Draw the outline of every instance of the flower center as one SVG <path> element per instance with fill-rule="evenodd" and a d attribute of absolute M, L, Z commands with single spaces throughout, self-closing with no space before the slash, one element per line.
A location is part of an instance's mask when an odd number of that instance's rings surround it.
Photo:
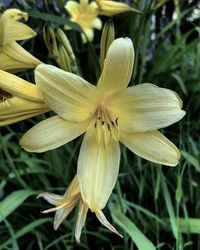
<path fill-rule="evenodd" d="M 73 14 L 72 17 L 72 21 L 76 22 L 77 23 L 81 26 L 85 28 L 91 28 L 93 23 L 93 22 L 97 16 L 97 12 L 95 10 L 93 11 L 92 12 L 89 6 L 90 5 L 87 5 L 81 6 L 83 5 L 79 6 L 78 12 Z"/>
<path fill-rule="evenodd" d="M 119 118 L 117 117 L 113 119 L 110 114 L 108 110 L 104 107 L 99 107 L 96 111 L 94 115 L 94 127 L 96 131 L 96 134 L 95 132 L 97 143 L 103 143 L 105 147 L 111 144 L 112 140 L 118 141 L 119 135 L 119 128 L 118 123 Z"/>
<path fill-rule="evenodd" d="M 12 98 L 12 95 L 9 93 L 1 89 L 0 90 L 0 103 L 1 103 L 7 100 L 8 99 Z"/>

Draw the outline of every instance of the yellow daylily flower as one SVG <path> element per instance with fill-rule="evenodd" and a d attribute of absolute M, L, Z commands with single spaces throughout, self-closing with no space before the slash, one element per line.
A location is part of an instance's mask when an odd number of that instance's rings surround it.
<path fill-rule="evenodd" d="M 36 85 L 28 82 L 16 76 L 4 71 L 0 70 L 0 126 L 3 126 L 14 123 L 49 111 L 49 109 L 44 102 L 42 97 Z"/>
<path fill-rule="evenodd" d="M 43 213 L 55 212 L 54 223 L 54 230 L 57 230 L 60 225 L 74 208 L 77 204 L 79 204 L 79 208 L 78 215 L 76 220 L 75 237 L 77 242 L 80 242 L 81 233 L 82 229 L 84 226 L 88 210 L 88 206 L 84 203 L 82 198 L 81 195 L 79 186 L 77 176 L 75 176 L 63 196 L 58 195 L 56 194 L 45 192 L 39 194 L 37 198 L 43 198 L 51 204 L 55 206 L 55 208 L 49 209 L 42 212 Z M 105 216 L 101 210 L 96 212 L 95 211 L 96 216 L 101 223 L 106 227 L 121 237 L 123 237 L 107 220 Z"/>
<path fill-rule="evenodd" d="M 99 15 L 111 16 L 122 13 L 129 11 L 133 11 L 137 13 L 141 13 L 140 11 L 134 8 L 133 8 L 126 4 L 121 2 L 117 2 L 112 0 L 96 0 L 96 2 L 99 8 Z"/>
<path fill-rule="evenodd" d="M 140 84 L 132 87 L 127 87 L 132 74 L 134 59 L 134 51 L 132 41 L 128 38 L 118 38 L 112 42 L 108 50 L 105 60 L 101 76 L 96 87 L 77 75 L 61 70 L 53 66 L 42 64 L 37 67 L 35 71 L 36 84 L 41 91 L 46 103 L 57 115 L 41 122 L 36 125 L 23 136 L 20 143 L 25 150 L 32 152 L 42 152 L 56 148 L 68 142 L 86 132 L 83 141 L 80 151 L 77 174 L 83 201 L 91 210 L 95 212 L 104 208 L 114 187 L 118 174 L 120 158 L 120 154 L 119 141 L 126 145 L 129 149 L 138 155 L 148 160 L 153 162 L 170 166 L 175 166 L 178 162 L 180 156 L 179 151 L 174 144 L 157 130 L 168 126 L 178 121 L 185 115 L 185 111 L 181 110 L 182 106 L 182 101 L 175 92 L 168 89 L 158 87 L 149 83 Z"/>
<path fill-rule="evenodd" d="M 92 41 L 94 36 L 94 32 L 93 29 L 101 29 L 102 25 L 102 24 L 101 20 L 97 17 L 98 15 L 98 7 L 96 3 L 94 1 L 89 3 L 89 1 L 87 0 L 80 0 L 80 4 L 76 2 L 71 0 L 66 2 L 65 8 L 69 13 L 71 17 L 70 20 L 80 25 L 80 26 L 83 30 L 85 34 L 86 35 L 82 34 L 82 39 L 84 43 L 88 41 Z"/>
<path fill-rule="evenodd" d="M 5 70 L 11 72 L 18 72 L 29 69 L 34 68 L 41 62 L 20 46 L 16 41 L 28 39 L 35 36 L 37 34 L 33 30 L 26 25 L 21 22 L 23 20 L 28 21 L 28 14 L 17 9 L 7 9 L 0 17 L 0 69 Z"/>

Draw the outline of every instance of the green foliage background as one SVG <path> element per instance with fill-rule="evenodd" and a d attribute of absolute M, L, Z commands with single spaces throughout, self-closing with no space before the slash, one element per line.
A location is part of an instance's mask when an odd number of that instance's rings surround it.
<path fill-rule="evenodd" d="M 176 19 L 173 14 L 175 10 L 173 1 L 169 1 L 159 8 L 155 9 L 155 1 L 147 0 L 130 1 L 136 7 L 142 10 L 143 14 L 139 15 L 129 12 L 112 17 L 116 32 L 116 37 L 127 36 L 132 39 L 136 53 L 135 66 L 131 84 L 148 82 L 177 91 L 183 100 L 187 115 L 179 122 L 162 131 L 169 138 L 180 148 L 182 156 L 179 165 L 174 168 L 157 165 L 146 161 L 134 155 L 122 146 L 122 153 L 119 178 L 108 205 L 104 210 L 107 217 L 124 236 L 124 239 L 119 238 L 100 225 L 94 214 L 89 212 L 80 245 L 75 242 L 74 237 L 75 216 L 77 211 L 73 212 L 64 222 L 57 231 L 52 230 L 53 214 L 43 215 L 39 212 L 51 206 L 47 203 L 36 199 L 36 195 L 41 191 L 47 191 L 62 194 L 70 182 L 76 172 L 77 158 L 82 137 L 58 149 L 42 154 L 25 153 L 19 146 L 18 142 L 23 133 L 39 121 L 45 118 L 45 115 L 6 127 L 1 128 L 0 149 L 0 249 L 38 249 L 42 250 L 53 249 L 125 249 L 129 250 L 138 249 L 146 250 L 155 248 L 164 250 L 171 249 L 200 249 L 200 121 L 199 117 L 200 106 L 200 7 L 197 1 L 180 1 L 180 10 L 176 9 Z M 63 6 L 62 0 L 52 1 L 28 1 L 23 0 L 19 1 L 0 2 L 2 11 L 9 7 L 17 7 L 29 13 L 30 17 L 28 24 L 38 33 L 37 37 L 23 43 L 24 47 L 45 63 L 57 65 L 48 52 L 43 41 L 42 31 L 44 24 L 48 23 L 53 27 L 61 27 L 65 24 L 71 25 Z M 80 68 L 84 78 L 95 84 L 100 73 L 98 61 L 101 32 L 95 30 L 95 38 L 93 43 L 83 45 L 80 38 L 80 34 L 75 25 L 72 30 L 66 32 L 74 50 Z M 18 75 L 34 83 L 33 72 L 29 71 Z M 110 18 L 102 17 L 104 23 Z"/>

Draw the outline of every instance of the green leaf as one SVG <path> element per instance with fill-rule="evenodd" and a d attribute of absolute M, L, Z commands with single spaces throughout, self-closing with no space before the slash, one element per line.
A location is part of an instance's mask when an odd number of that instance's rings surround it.
<path fill-rule="evenodd" d="M 184 81 L 178 74 L 172 73 L 171 74 L 171 75 L 177 82 L 185 95 L 187 95 L 187 91 Z"/>
<path fill-rule="evenodd" d="M 4 200 L 0 202 L 0 222 L 4 221 L 2 220 L 4 219 L 14 211 L 15 211 L 15 209 L 21 205 L 24 201 L 26 199 L 30 196 L 36 193 L 35 191 L 31 190 L 18 190 L 20 191 L 16 191 L 7 196 Z"/>
<path fill-rule="evenodd" d="M 186 234 L 200 234 L 200 219 L 198 218 L 177 218 L 177 224 L 179 228 L 179 233 Z M 170 220 L 168 219 L 164 219 L 167 224 L 167 227 L 163 227 L 163 229 L 169 231 L 170 229 Z"/>
<path fill-rule="evenodd" d="M 200 234 L 200 219 L 194 218 L 179 218 L 178 221 L 179 226 L 179 230 L 182 234 L 183 233 Z"/>
<path fill-rule="evenodd" d="M 25 226 L 17 232 L 16 231 L 15 238 L 16 239 L 17 239 L 27 234 L 37 227 L 43 224 L 52 220 L 51 218 L 43 218 L 32 222 Z M 12 238 L 9 239 L 1 245 L 0 244 L 0 249 L 2 249 L 12 243 Z"/>
<path fill-rule="evenodd" d="M 193 156 L 187 152 L 182 150 L 181 149 L 181 154 L 194 168 L 195 166 L 195 168 L 199 173 L 200 171 L 200 162 Z"/>
<path fill-rule="evenodd" d="M 152 243 L 136 226 L 132 221 L 128 218 L 118 209 L 114 206 L 112 206 L 111 213 L 112 217 L 116 224 L 117 224 L 124 229 L 124 230 L 131 238 L 139 250 L 154 250 L 156 249 L 154 245 Z"/>
<path fill-rule="evenodd" d="M 175 216 L 174 208 L 173 207 L 171 198 L 169 192 L 166 182 L 166 180 L 161 170 L 160 168 L 161 184 L 163 191 L 163 193 L 166 204 L 170 219 L 171 226 L 173 234 L 176 240 L 177 238 L 178 240 L 178 235 L 177 220 Z"/>
<path fill-rule="evenodd" d="M 82 31 L 81 27 L 77 24 L 73 22 L 72 22 L 67 18 L 59 16 L 48 14 L 33 10 L 27 10 L 27 11 L 29 15 L 29 16 L 46 21 L 53 22 L 51 23 L 56 23 L 60 25 L 66 25 L 70 27 L 70 28 L 79 32 L 83 32 Z"/>

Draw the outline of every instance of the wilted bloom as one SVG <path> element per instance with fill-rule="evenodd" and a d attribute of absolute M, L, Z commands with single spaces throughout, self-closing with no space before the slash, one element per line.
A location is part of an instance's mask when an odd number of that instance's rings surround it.
<path fill-rule="evenodd" d="M 170 166 L 174 166 L 178 163 L 179 157 L 179 151 L 176 146 L 157 130 L 170 125 L 178 121 L 185 115 L 185 111 L 181 110 L 182 106 L 182 101 L 175 92 L 164 88 L 160 88 L 152 84 L 146 83 L 127 88 L 129 82 L 131 77 L 134 59 L 134 52 L 132 42 L 129 38 L 118 38 L 112 43 L 108 50 L 101 76 L 98 82 L 97 87 L 89 83 L 79 76 L 61 70 L 53 66 L 41 64 L 36 68 L 35 73 L 36 83 L 42 94 L 46 103 L 57 115 L 39 123 L 27 132 L 21 139 L 21 145 L 25 150 L 35 152 L 42 152 L 56 148 L 72 140 L 86 131 L 80 151 L 77 174 L 83 201 L 91 210 L 95 212 L 104 208 L 113 189 L 117 178 L 119 168 L 120 156 L 120 152 L 119 141 L 126 145 L 131 151 L 144 158 L 153 162 Z"/>
<path fill-rule="evenodd" d="M 140 11 L 136 9 L 131 7 L 128 5 L 124 3 L 111 0 L 96 0 L 96 2 L 99 8 L 99 15 L 111 16 L 122 13 L 129 11 L 133 11 L 137 13 L 140 13 Z"/>
<path fill-rule="evenodd" d="M 70 0 L 69 2 L 68 0 L 65 6 L 66 9 L 69 13 L 71 17 L 70 20 L 80 25 L 83 30 L 85 34 L 85 35 L 83 33 L 82 36 L 83 42 L 92 41 L 94 36 L 94 32 L 93 29 L 101 29 L 102 25 L 101 20 L 97 17 L 98 15 L 98 7 L 96 3 L 94 1 L 90 3 L 89 2 L 88 0 L 80 0 L 80 3 L 75 2 Z M 85 36 L 86 35 L 87 39 Z"/>
<path fill-rule="evenodd" d="M 0 126 L 3 126 L 14 123 L 49 111 L 49 109 L 44 102 L 42 97 L 36 85 L 28 82 L 16 76 L 4 71 L 0 70 Z"/>
<path fill-rule="evenodd" d="M 35 36 L 37 34 L 33 30 L 23 23 L 21 21 L 28 19 L 28 14 L 17 9 L 7 9 L 0 17 L 0 69 L 5 70 L 11 72 L 17 72 L 29 69 L 34 68 L 41 62 L 20 46 L 16 41 L 28 39 Z"/>
<path fill-rule="evenodd" d="M 78 182 L 77 177 L 76 175 L 66 191 L 63 196 L 57 195 L 52 193 L 44 192 L 39 194 L 37 198 L 43 198 L 56 207 L 54 208 L 43 211 L 43 213 L 55 212 L 54 223 L 54 229 L 57 230 L 60 225 L 66 218 L 76 205 L 79 204 L 79 209 L 77 218 L 76 223 L 75 233 L 75 237 L 78 242 L 80 241 L 81 232 L 85 222 L 88 210 L 88 206 L 84 203 L 82 199 Z M 107 220 L 105 216 L 101 210 L 97 211 L 95 211 L 96 216 L 101 223 L 113 232 L 122 237 L 118 232 Z"/>

